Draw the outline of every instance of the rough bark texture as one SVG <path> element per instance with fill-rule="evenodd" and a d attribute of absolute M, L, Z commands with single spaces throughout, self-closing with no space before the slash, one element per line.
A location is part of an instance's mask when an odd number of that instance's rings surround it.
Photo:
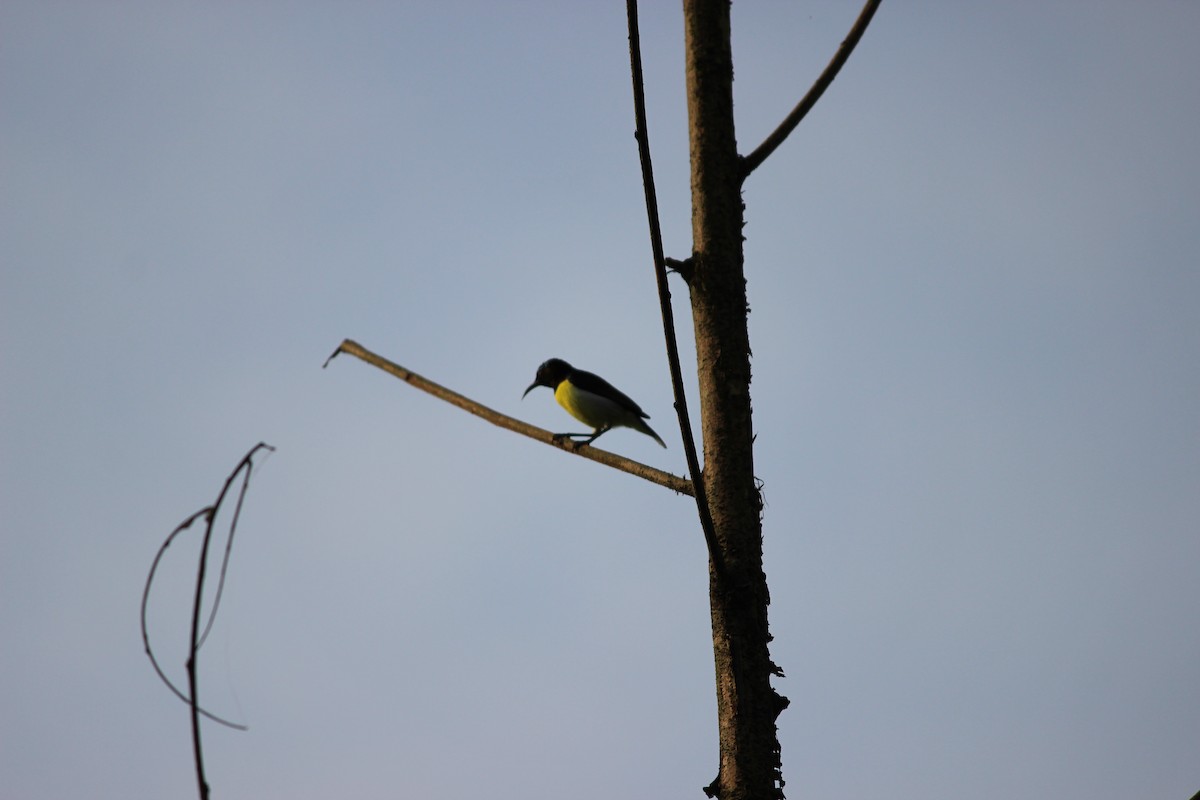
<path fill-rule="evenodd" d="M 780 672 L 770 660 L 767 616 L 768 590 L 762 566 L 761 501 L 753 470 L 753 433 L 749 390 L 750 362 L 742 240 L 743 214 L 732 102 L 729 0 L 684 0 L 694 239 L 693 270 L 690 281 L 698 364 L 704 457 L 704 476 L 719 552 L 710 570 L 710 594 L 719 720 L 720 763 L 718 776 L 705 793 L 726 800 L 764 800 L 783 796 L 779 749 L 775 720 L 788 702 L 770 686 L 770 676 Z"/>

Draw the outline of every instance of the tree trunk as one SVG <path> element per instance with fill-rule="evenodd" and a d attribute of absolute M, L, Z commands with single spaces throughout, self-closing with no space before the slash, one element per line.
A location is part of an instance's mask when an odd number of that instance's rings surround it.
<path fill-rule="evenodd" d="M 770 676 L 781 672 L 770 660 L 767 614 L 769 595 L 762 565 L 761 500 L 753 470 L 753 435 L 750 398 L 750 354 L 742 242 L 743 212 L 732 103 L 732 60 L 730 46 L 730 5 L 728 0 L 684 0 L 694 248 L 690 284 L 698 366 L 704 459 L 704 479 L 716 535 L 717 552 L 710 566 L 710 594 L 720 738 L 719 774 L 705 792 L 722 800 L 765 800 L 782 797 L 781 761 L 775 721 L 788 702 L 770 686 Z"/>

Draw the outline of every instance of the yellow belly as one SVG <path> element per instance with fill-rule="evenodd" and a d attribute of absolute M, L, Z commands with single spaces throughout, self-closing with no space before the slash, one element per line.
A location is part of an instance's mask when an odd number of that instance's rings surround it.
<path fill-rule="evenodd" d="M 628 424 L 627 418 L 631 414 L 619 405 L 611 401 L 597 395 L 579 390 L 567 380 L 561 381 L 555 391 L 555 399 L 565 410 L 578 420 L 595 429 L 608 428 Z"/>

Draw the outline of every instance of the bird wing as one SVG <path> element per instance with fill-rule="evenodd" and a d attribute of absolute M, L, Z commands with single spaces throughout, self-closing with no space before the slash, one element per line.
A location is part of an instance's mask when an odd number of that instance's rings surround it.
<path fill-rule="evenodd" d="M 640 417 L 647 419 L 651 418 L 633 400 L 599 376 L 586 371 L 575 369 L 567 378 L 580 389 L 595 394 L 609 398 Z"/>

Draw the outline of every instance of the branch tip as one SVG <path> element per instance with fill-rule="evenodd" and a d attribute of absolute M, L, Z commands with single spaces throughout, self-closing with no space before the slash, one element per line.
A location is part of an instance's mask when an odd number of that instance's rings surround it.
<path fill-rule="evenodd" d="M 836 77 L 865 32 L 882 0 L 867 0 L 853 26 L 826 67 L 807 93 L 771 134 L 750 154 L 739 159 L 741 166 L 741 177 L 743 181 L 774 152 L 793 131 L 816 103 Z"/>

